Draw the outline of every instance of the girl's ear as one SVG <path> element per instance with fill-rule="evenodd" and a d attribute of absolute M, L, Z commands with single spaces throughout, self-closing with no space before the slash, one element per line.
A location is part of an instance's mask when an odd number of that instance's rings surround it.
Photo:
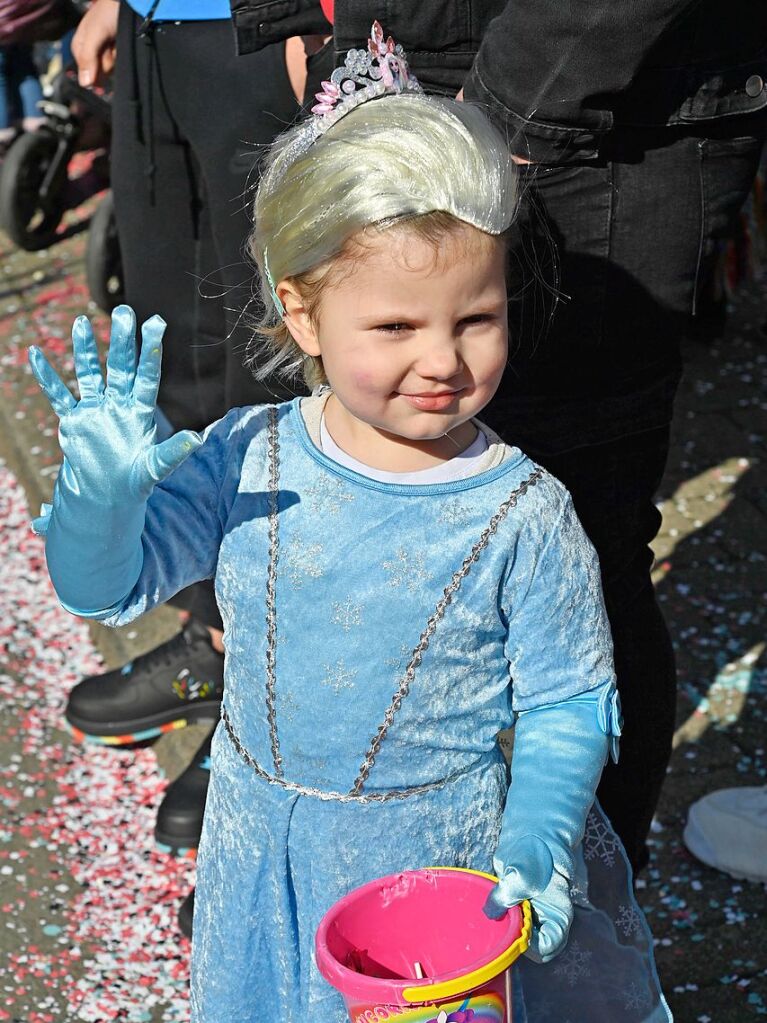
<path fill-rule="evenodd" d="M 284 280 L 279 282 L 275 290 L 285 309 L 283 320 L 294 340 L 307 355 L 315 357 L 321 355 L 318 341 L 317 332 L 309 314 L 299 290 L 292 281 Z"/>

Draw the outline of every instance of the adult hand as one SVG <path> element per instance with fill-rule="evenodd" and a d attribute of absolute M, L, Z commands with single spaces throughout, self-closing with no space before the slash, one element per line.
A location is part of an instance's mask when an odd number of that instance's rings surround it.
<path fill-rule="evenodd" d="M 332 35 L 324 35 L 314 34 L 301 37 L 306 57 L 312 56 L 316 53 L 328 42 L 333 38 Z"/>
<path fill-rule="evenodd" d="M 78 81 L 81 86 L 88 87 L 103 84 L 105 80 L 113 71 L 116 59 L 116 41 L 119 10 L 119 0 L 95 0 L 82 19 L 72 40 L 71 48 L 78 68 Z"/>
<path fill-rule="evenodd" d="M 285 63 L 292 91 L 298 103 L 303 104 L 307 75 L 306 54 L 301 36 L 292 36 L 285 41 Z"/>

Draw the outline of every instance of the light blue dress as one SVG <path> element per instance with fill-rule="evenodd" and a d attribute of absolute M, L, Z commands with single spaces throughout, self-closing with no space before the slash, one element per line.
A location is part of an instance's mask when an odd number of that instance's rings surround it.
<path fill-rule="evenodd" d="M 350 889 L 380 875 L 433 864 L 490 869 L 505 799 L 508 772 L 495 738 L 517 711 L 557 702 L 611 679 L 611 642 L 602 604 L 596 559 L 563 487 L 516 449 L 506 448 L 493 466 L 465 480 L 419 486 L 377 482 L 336 464 L 317 448 L 297 400 L 279 407 L 234 410 L 207 432 L 204 445 L 154 492 L 148 508 L 142 576 L 112 624 L 125 623 L 194 581 L 213 576 L 225 626 L 226 678 L 224 717 L 214 737 L 210 788 L 199 855 L 192 963 L 192 1023 L 340 1023 L 347 1019 L 341 1000 L 319 975 L 313 957 L 314 930 L 325 911 Z M 655 977 L 649 933 L 632 896 L 620 845 L 595 807 L 584 844 L 590 900 L 584 875 L 571 938 L 565 951 L 547 967 L 524 962 L 515 973 L 515 1023 L 645 1023 L 669 1019 Z"/>

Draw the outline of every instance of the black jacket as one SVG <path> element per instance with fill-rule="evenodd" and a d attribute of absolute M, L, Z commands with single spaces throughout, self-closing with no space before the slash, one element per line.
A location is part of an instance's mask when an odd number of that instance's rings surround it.
<path fill-rule="evenodd" d="M 483 103 L 511 139 L 512 151 L 540 162 L 595 158 L 601 138 L 616 125 L 688 125 L 752 113 L 767 108 L 767 0 L 457 0 L 335 0 L 334 44 L 338 63 L 349 47 L 363 45 L 374 17 L 404 47 L 412 70 L 428 90 L 454 94 L 463 86 L 465 99 Z M 230 0 L 239 51 L 244 54 L 293 34 L 330 33 L 317 0 Z"/>

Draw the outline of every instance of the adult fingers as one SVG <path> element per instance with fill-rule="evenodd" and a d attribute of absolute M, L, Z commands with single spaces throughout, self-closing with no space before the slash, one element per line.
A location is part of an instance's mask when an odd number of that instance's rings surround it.
<path fill-rule="evenodd" d="M 78 80 L 80 85 L 90 87 L 98 83 L 100 63 L 103 67 L 103 52 L 114 47 L 117 31 L 119 12 L 119 4 L 110 0 L 102 0 L 91 5 L 80 22 L 72 40 L 71 49 L 78 67 Z"/>
<path fill-rule="evenodd" d="M 116 48 L 113 46 L 108 46 L 101 52 L 99 69 L 99 73 L 96 84 L 105 84 L 106 80 L 113 74 L 116 63 Z"/>
<path fill-rule="evenodd" d="M 130 394 L 134 380 L 136 368 L 136 318 L 133 309 L 126 305 L 120 305 L 113 309 L 109 351 L 107 358 L 107 374 L 106 381 L 107 391 L 121 397 L 126 397 Z"/>
<path fill-rule="evenodd" d="M 164 479 L 170 474 L 203 443 L 202 437 L 193 430 L 181 431 L 162 443 L 154 446 L 148 451 L 146 458 L 146 467 L 151 481 L 158 482 Z"/>
<path fill-rule="evenodd" d="M 81 400 L 85 398 L 97 398 L 103 393 L 104 383 L 95 339 L 90 321 L 84 316 L 80 316 L 74 321 L 72 332 L 75 368 Z"/>
<path fill-rule="evenodd" d="M 78 77 L 79 84 L 84 87 L 91 87 L 95 82 L 97 77 L 98 57 L 98 44 L 82 23 L 72 40 L 71 49 L 77 65 Z"/>
<path fill-rule="evenodd" d="M 154 315 L 142 325 L 142 343 L 133 391 L 135 401 L 147 407 L 154 408 L 157 398 L 161 372 L 162 346 L 162 338 L 167 323 L 158 315 Z"/>
<path fill-rule="evenodd" d="M 30 346 L 28 356 L 31 369 L 39 385 L 49 401 L 54 412 L 60 417 L 64 416 L 76 406 L 77 402 L 69 390 L 61 380 L 40 349 L 35 346 Z"/>

